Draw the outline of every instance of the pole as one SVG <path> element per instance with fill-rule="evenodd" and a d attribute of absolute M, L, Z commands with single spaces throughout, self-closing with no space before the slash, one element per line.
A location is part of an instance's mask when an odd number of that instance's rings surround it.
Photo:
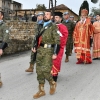
<path fill-rule="evenodd" d="M 56 7 L 57 1 L 55 0 L 55 9 L 56 11 Z"/>
<path fill-rule="evenodd" d="M 51 0 L 51 6 L 53 17 L 53 21 L 54 19 L 54 12 L 55 10 L 53 6 L 53 0 Z"/>
<path fill-rule="evenodd" d="M 50 8 L 50 0 L 49 1 L 49 10 Z"/>

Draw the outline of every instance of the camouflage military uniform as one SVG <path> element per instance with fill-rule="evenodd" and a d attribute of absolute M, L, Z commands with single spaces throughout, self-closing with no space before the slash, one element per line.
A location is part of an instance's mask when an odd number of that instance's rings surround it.
<path fill-rule="evenodd" d="M 31 57 L 30 57 L 30 65 L 29 68 L 25 70 L 26 72 L 33 72 L 33 69 L 34 69 L 34 65 L 36 61 L 36 53 L 33 52 L 31 52 Z M 35 34 L 34 35 L 39 34 L 40 30 L 43 28 L 43 21 L 41 23 L 38 24 L 38 22 L 35 29 Z M 32 41 L 32 48 L 34 44 L 34 41 Z M 33 38 L 34 38 L 34 37 Z M 33 40 L 34 40 L 34 39 Z"/>
<path fill-rule="evenodd" d="M 64 21 L 62 22 L 68 29 L 68 34 L 69 32 L 68 37 L 68 39 L 66 45 L 66 53 L 65 51 L 66 56 L 70 56 L 70 52 L 72 51 L 73 47 L 73 32 L 75 25 L 72 21 L 68 20 L 68 22 Z"/>
<path fill-rule="evenodd" d="M 8 43 L 9 41 L 9 31 L 4 22 L 2 22 L 4 21 L 0 22 L 0 44 L 1 46 L 2 42 L 4 42 Z"/>
<path fill-rule="evenodd" d="M 0 23 L 0 49 L 3 49 L 4 50 L 6 46 L 7 48 L 7 44 L 5 45 L 4 43 L 8 43 L 9 39 L 9 31 L 4 22 L 2 20 Z M 1 77 L 1 73 L 0 76 L 0 86 L 2 86 Z"/>
<path fill-rule="evenodd" d="M 73 42 L 73 32 L 71 36 L 71 51 L 70 51 L 70 54 L 72 53 L 72 50 L 73 50 L 73 43 L 75 43 Z M 72 22 L 73 23 L 73 28 L 75 28 L 75 26 L 76 25 L 75 22 Z M 74 30 L 74 29 L 73 29 Z"/>
<path fill-rule="evenodd" d="M 49 82 L 52 81 L 53 81 L 52 75 L 50 74 L 52 66 L 52 62 L 53 48 L 52 47 L 50 48 L 45 48 L 41 46 L 37 49 L 36 67 L 37 77 L 37 79 L 39 83 L 40 84 L 44 84 L 45 83 L 45 79 L 49 81 Z M 45 30 L 42 35 L 42 39 L 41 43 L 46 44 L 60 44 L 60 37 L 58 33 L 57 34 L 57 29 L 56 25 L 53 25 L 52 21 L 50 24 L 44 27 L 41 31 L 44 30 L 45 27 Z"/>
<path fill-rule="evenodd" d="M 50 90 L 49 92 L 51 95 L 55 93 L 56 89 L 56 83 L 53 79 L 52 74 L 51 76 L 52 62 L 52 56 L 56 54 L 58 54 L 60 47 L 60 37 L 58 33 L 57 26 L 55 25 L 51 22 L 49 22 L 44 28 L 43 26 L 43 30 L 42 28 L 40 33 L 41 35 L 39 37 L 39 41 L 38 45 L 40 42 L 40 44 L 37 50 L 36 65 L 37 79 L 39 83 L 39 91 L 32 97 L 36 99 L 40 97 L 45 95 L 44 87 L 45 81 L 45 79 L 49 82 L 50 86 Z M 33 48 L 36 48 L 34 44 Z M 41 39 L 42 37 L 42 41 Z"/>
<path fill-rule="evenodd" d="M 41 24 L 37 24 L 36 31 L 35 29 L 35 34 L 33 35 L 39 34 L 39 33 L 43 27 L 43 20 Z M 36 62 L 34 58 L 34 53 L 32 51 L 31 54 L 30 63 L 33 64 Z M 32 46 L 35 44 L 33 42 L 35 41 L 32 41 Z"/>
<path fill-rule="evenodd" d="M 50 90 L 49 92 L 51 95 L 55 93 L 56 89 L 56 83 L 53 79 L 52 74 L 51 76 L 52 62 L 52 57 L 53 59 L 56 58 L 58 53 L 60 49 L 60 37 L 57 26 L 55 24 L 54 25 L 50 19 L 49 20 L 49 21 L 44 22 L 43 27 L 41 30 L 41 32 L 37 35 L 35 35 L 34 39 L 33 52 L 35 52 L 35 48 L 37 50 L 36 63 L 36 67 L 37 79 L 39 83 L 39 91 L 32 97 L 36 99 L 39 98 L 40 98 L 40 97 L 45 95 L 44 87 L 45 81 L 45 79 L 49 82 L 50 86 Z M 48 12 L 45 12 L 45 16 L 51 16 L 50 12 L 46 11 Z M 46 17 L 45 18 L 46 20 Z"/>

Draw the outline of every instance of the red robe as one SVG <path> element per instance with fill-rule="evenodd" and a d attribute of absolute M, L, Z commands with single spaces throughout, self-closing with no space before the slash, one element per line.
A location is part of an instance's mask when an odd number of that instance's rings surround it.
<path fill-rule="evenodd" d="M 91 21 L 88 17 L 84 23 L 83 23 L 80 21 L 76 24 L 73 35 L 74 40 L 75 52 L 77 55 L 78 56 L 76 56 L 78 60 L 77 64 L 84 63 L 92 63 L 90 49 L 90 36 L 92 36 L 93 32 L 93 28 L 94 30 L 92 23 L 91 25 Z"/>
<path fill-rule="evenodd" d="M 100 56 L 100 21 L 97 21 L 93 23 L 94 28 L 93 41 L 94 39 L 93 46 L 93 58 L 99 58 Z"/>
<path fill-rule="evenodd" d="M 58 74 L 59 71 L 60 73 L 61 63 L 64 51 L 64 47 L 65 47 L 68 36 L 68 30 L 65 25 L 64 26 L 61 22 L 61 24 L 57 24 L 59 31 L 58 33 L 60 34 L 60 50 L 58 54 L 56 59 L 53 60 L 53 64 L 51 73 L 52 73 L 53 76 L 57 76 Z"/>

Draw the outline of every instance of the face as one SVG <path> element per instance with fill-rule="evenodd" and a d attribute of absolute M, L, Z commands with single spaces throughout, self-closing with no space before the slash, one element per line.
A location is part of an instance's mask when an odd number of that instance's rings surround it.
<path fill-rule="evenodd" d="M 0 20 L 4 19 L 3 18 L 3 16 L 0 11 Z"/>
<path fill-rule="evenodd" d="M 39 15 L 38 17 L 37 15 L 37 19 L 38 21 L 43 20 L 43 15 Z"/>
<path fill-rule="evenodd" d="M 74 18 L 70 18 L 71 21 L 74 21 Z"/>
<path fill-rule="evenodd" d="M 87 17 L 87 15 L 83 13 L 83 15 L 82 13 L 80 18 L 83 22 Z"/>
<path fill-rule="evenodd" d="M 53 17 L 51 14 L 51 12 L 45 12 L 44 19 L 44 21 L 48 21 L 52 19 Z"/>
<path fill-rule="evenodd" d="M 69 19 L 70 15 L 69 17 L 69 14 L 66 14 L 62 17 L 66 20 Z"/>
<path fill-rule="evenodd" d="M 97 22 L 99 19 L 100 21 L 100 16 L 98 14 L 96 17 Z"/>
<path fill-rule="evenodd" d="M 56 24 L 61 23 L 62 18 L 58 16 L 57 17 L 56 15 L 54 20 Z"/>

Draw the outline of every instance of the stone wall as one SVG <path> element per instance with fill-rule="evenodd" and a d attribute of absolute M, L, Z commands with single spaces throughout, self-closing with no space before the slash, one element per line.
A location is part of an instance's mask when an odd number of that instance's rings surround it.
<path fill-rule="evenodd" d="M 30 22 L 25 22 L 13 21 L 9 21 L 11 22 L 6 22 L 6 24 L 9 28 L 10 31 L 9 38 L 10 39 L 8 48 L 6 49 L 5 50 L 5 54 L 10 54 L 15 53 L 21 51 L 30 50 L 31 49 L 31 45 L 35 30 L 36 23 Z"/>

